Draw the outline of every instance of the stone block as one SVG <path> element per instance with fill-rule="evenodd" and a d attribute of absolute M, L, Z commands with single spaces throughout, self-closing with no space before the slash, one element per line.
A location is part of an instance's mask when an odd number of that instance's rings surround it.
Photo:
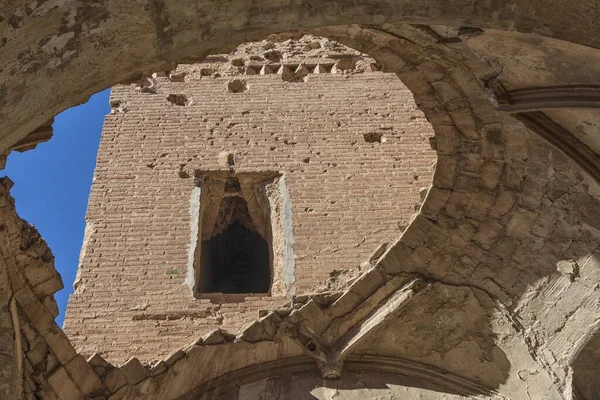
<path fill-rule="evenodd" d="M 233 342 L 235 336 L 221 329 L 216 329 L 211 332 L 203 337 L 203 345 L 215 345 Z M 173 354 L 174 358 L 177 358 L 176 354 Z"/>
<path fill-rule="evenodd" d="M 120 367 L 121 370 L 130 385 L 132 386 L 147 378 L 149 375 L 148 371 L 141 363 L 137 358 L 133 357 Z"/>
<path fill-rule="evenodd" d="M 503 132 L 504 136 L 505 152 L 505 158 L 507 162 L 512 162 L 517 161 L 521 162 L 527 159 L 527 151 L 528 147 L 527 138 L 529 131 L 521 125 L 514 124 L 508 126 Z"/>
<path fill-rule="evenodd" d="M 489 250 L 498 256 L 504 258 L 510 256 L 515 249 L 519 246 L 520 242 L 519 240 L 511 237 L 504 236 L 497 240 L 494 244 Z"/>
<path fill-rule="evenodd" d="M 434 186 L 430 188 L 425 199 L 421 208 L 421 214 L 426 217 L 435 219 L 436 215 L 444 206 L 452 191 L 440 189 Z"/>
<path fill-rule="evenodd" d="M 451 156 L 456 155 L 458 151 L 459 143 L 458 138 L 460 134 L 453 126 L 441 126 L 436 129 L 435 136 L 435 148 L 438 154 L 443 155 L 447 155 Z"/>
<path fill-rule="evenodd" d="M 63 288 L 64 286 L 60 275 L 56 274 L 53 278 L 46 281 L 35 286 L 33 289 L 36 294 L 41 297 L 52 295 Z"/>
<path fill-rule="evenodd" d="M 474 219 L 478 221 L 484 221 L 488 216 L 489 211 L 492 206 L 496 200 L 495 195 L 481 191 L 474 195 L 471 199 L 466 215 L 468 217 Z"/>
<path fill-rule="evenodd" d="M 401 237 L 401 243 L 413 249 L 423 243 L 427 238 L 427 234 L 421 229 L 416 225 L 410 224 Z M 402 247 L 399 247 L 396 254 L 399 260 L 401 260 L 403 255 L 408 251 Z"/>
<path fill-rule="evenodd" d="M 495 190 L 498 185 L 499 181 L 503 171 L 504 163 L 495 161 L 486 161 L 482 164 L 481 181 L 481 185 L 486 189 L 491 190 Z"/>
<path fill-rule="evenodd" d="M 85 395 L 89 394 L 101 388 L 102 383 L 91 366 L 90 366 L 82 355 L 78 355 L 65 365 L 65 369 L 69 374 L 82 393 Z"/>
<path fill-rule="evenodd" d="M 538 178 L 529 177 L 525 179 L 521 193 L 521 204 L 522 206 L 531 210 L 538 210 L 542 203 L 544 197 L 546 193 L 546 187 L 547 183 L 544 179 Z"/>
<path fill-rule="evenodd" d="M 473 194 L 465 192 L 459 192 L 455 191 L 449 196 L 448 200 L 445 205 L 444 209 L 445 213 L 451 217 L 456 218 L 461 218 L 466 214 L 470 204 Z"/>
<path fill-rule="evenodd" d="M 491 160 L 496 160 L 500 162 L 504 162 L 505 144 L 505 134 L 506 130 L 503 124 L 499 123 L 492 123 L 485 125 L 481 131 L 482 141 L 482 145 L 481 154 L 484 159 Z"/>
<path fill-rule="evenodd" d="M 96 353 L 88 359 L 88 364 L 93 368 L 99 378 L 103 379 L 108 371 L 113 367 L 107 362 L 99 355 Z"/>
<path fill-rule="evenodd" d="M 525 162 L 521 161 L 512 161 L 514 162 L 507 163 L 504 168 L 503 183 L 507 188 L 519 191 L 522 189 L 523 182 L 526 174 L 526 166 Z"/>
<path fill-rule="evenodd" d="M 472 112 L 465 103 L 466 108 L 461 108 L 450 111 L 449 114 L 456 127 L 461 133 L 465 137 L 470 139 L 474 139 L 479 138 L 478 126 L 473 116 Z"/>
<path fill-rule="evenodd" d="M 470 69 L 464 68 L 450 68 L 446 71 L 451 78 L 453 83 L 456 87 L 460 88 L 461 92 L 469 94 L 474 93 L 480 94 L 482 90 L 482 85 L 481 80 L 476 77 Z M 481 96 L 478 96 L 474 98 L 469 98 L 474 103 L 483 103 Z"/>
<path fill-rule="evenodd" d="M 534 221 L 537 216 L 537 213 L 523 208 L 517 208 L 512 214 L 506 228 L 507 235 L 518 237 L 522 237 L 527 235 Z"/>
<path fill-rule="evenodd" d="M 501 191 L 497 196 L 495 201 L 492 207 L 489 212 L 490 217 L 498 218 L 507 214 L 511 210 L 514 205 L 516 201 L 516 197 L 514 192 L 510 191 Z"/>
<path fill-rule="evenodd" d="M 161 374 L 166 371 L 167 371 L 168 367 L 168 366 L 164 361 L 160 361 L 153 365 L 149 372 L 150 376 L 156 376 Z"/>
<path fill-rule="evenodd" d="M 438 81 L 436 82 L 432 82 L 431 86 L 435 89 L 436 93 L 443 103 L 447 103 L 458 99 L 463 100 L 463 94 L 458 91 L 453 85 L 448 82 L 442 81 Z"/>
<path fill-rule="evenodd" d="M 407 260 L 413 251 L 413 249 L 401 241 L 397 241 L 392 247 L 385 255 L 377 264 L 377 267 L 380 268 L 388 274 L 395 274 L 402 271 L 406 270 Z"/>
<path fill-rule="evenodd" d="M 50 315 L 54 318 L 58 317 L 59 311 L 58 306 L 53 296 L 51 295 L 43 298 L 42 303 Z"/>
<path fill-rule="evenodd" d="M 480 225 L 478 231 L 473 238 L 475 242 L 480 244 L 484 249 L 490 249 L 496 242 L 498 238 L 502 233 L 505 227 L 496 220 L 492 219 L 488 219 L 488 220 L 481 224 Z"/>
<path fill-rule="evenodd" d="M 418 269 L 420 269 L 431 261 L 434 256 L 434 253 L 428 245 L 422 244 L 414 250 L 409 258 L 409 262 L 417 266 Z"/>
<path fill-rule="evenodd" d="M 461 156 L 458 160 L 458 170 L 462 173 L 466 173 L 469 175 L 479 175 L 482 163 L 482 160 L 480 155 L 476 153 L 467 153 L 465 154 L 461 154 Z"/>
<path fill-rule="evenodd" d="M 67 372 L 64 367 L 60 367 L 48 377 L 47 381 L 54 391 L 58 396 L 60 400 L 80 400 L 84 398 L 83 393 L 79 389 Z"/>
<path fill-rule="evenodd" d="M 114 393 L 123 387 L 128 384 L 128 382 L 125 376 L 119 368 L 115 368 L 107 373 L 106 377 L 104 377 L 103 382 L 105 386 L 109 391 L 110 393 Z"/>
<path fill-rule="evenodd" d="M 220 344 L 224 343 L 224 339 L 222 337 L 218 332 L 220 330 L 216 330 L 204 338 L 204 344 L 207 345 L 216 344 Z M 185 356 L 187 354 L 181 350 L 176 350 L 169 355 L 164 361 L 169 367 L 174 364 Z"/>
<path fill-rule="evenodd" d="M 560 215 L 556 212 L 551 212 L 553 210 L 543 209 L 539 214 L 536 220 L 531 229 L 532 233 L 537 236 L 541 237 L 546 238 L 550 236 L 554 228 L 554 226 Z"/>
<path fill-rule="evenodd" d="M 37 340 L 33 346 L 30 342 L 30 349 L 26 352 L 26 356 L 29 361 L 34 368 L 39 364 L 46 360 L 49 350 L 47 344 L 42 340 Z"/>
<path fill-rule="evenodd" d="M 22 253 L 17 255 L 18 262 L 25 265 L 22 270 L 30 285 L 34 287 L 48 281 L 56 278 L 58 274 L 51 263 L 43 263 L 41 260 L 30 257 L 28 254 Z"/>
<path fill-rule="evenodd" d="M 450 232 L 449 232 L 438 224 L 434 224 L 431 228 L 427 233 L 427 238 L 425 242 L 432 247 L 438 248 L 443 247 L 443 244 L 447 238 Z"/>
<path fill-rule="evenodd" d="M 268 340 L 272 338 L 266 333 L 264 327 L 262 323 L 258 321 L 254 321 L 242 329 L 241 334 L 237 337 L 241 340 L 248 342 L 253 343 L 265 340 Z"/>
<path fill-rule="evenodd" d="M 97 367 L 108 368 L 110 365 L 102 356 L 97 353 L 94 353 L 93 355 L 89 357 L 87 361 L 90 366 L 95 367 Z"/>
<path fill-rule="evenodd" d="M 439 155 L 436 163 L 434 178 L 434 185 L 439 188 L 445 189 L 449 189 L 453 187 L 454 182 L 456 173 L 457 165 L 457 161 L 455 157 Z"/>

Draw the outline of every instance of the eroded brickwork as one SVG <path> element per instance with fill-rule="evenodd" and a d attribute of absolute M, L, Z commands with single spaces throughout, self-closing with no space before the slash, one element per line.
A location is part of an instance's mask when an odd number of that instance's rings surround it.
<path fill-rule="evenodd" d="M 227 170 L 230 166 L 222 161 L 224 152 L 233 154 L 235 172 L 279 171 L 284 175 L 293 216 L 295 294 L 307 293 L 336 271 L 350 269 L 367 260 L 376 248 L 399 237 L 420 199 L 419 190 L 430 185 L 436 156 L 428 142 L 434 131 L 417 108 L 410 92 L 395 75 L 379 72 L 374 60 L 320 38 L 241 47 L 233 56 L 212 57 L 208 65 L 182 66 L 168 76 L 113 88 L 111 99 L 113 113 L 106 118 L 87 215 L 87 228 L 74 295 L 70 299 L 65 329 L 77 349 L 88 355 L 96 351 L 118 363 L 134 355 L 143 361 L 157 360 L 218 326 L 234 331 L 257 318 L 259 310 L 275 308 L 289 301 L 286 297 L 249 297 L 242 301 L 217 304 L 195 298 L 185 281 L 190 269 L 188 254 L 192 236 L 194 176 L 202 170 Z"/>

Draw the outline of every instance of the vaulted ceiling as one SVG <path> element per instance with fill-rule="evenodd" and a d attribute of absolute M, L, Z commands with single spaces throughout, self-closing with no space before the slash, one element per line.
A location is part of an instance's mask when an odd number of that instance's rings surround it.
<path fill-rule="evenodd" d="M 371 55 L 406 84 L 436 131 L 437 167 L 434 180 L 421 209 L 402 236 L 372 263 L 372 269 L 335 298 L 306 298 L 279 314 L 272 314 L 237 335 L 214 333 L 160 366 L 160 371 L 141 372 L 135 363 L 117 370 L 129 376 L 118 387 L 99 372 L 102 361 L 82 362 L 52 321 L 52 314 L 40 311 L 44 297 L 31 291 L 15 264 L 23 249 L 14 243 L 23 233 L 9 201 L 2 202 L 10 235 L 2 236 L 3 273 L 1 299 L 7 326 L 15 327 L 15 316 L 22 315 L 55 354 L 54 367 L 35 376 L 43 387 L 66 399 L 73 393 L 88 394 L 101 391 L 110 398 L 191 398 L 224 382 L 249 381 L 271 376 L 286 365 L 290 373 L 320 366 L 323 377 L 338 377 L 344 370 L 357 371 L 362 367 L 432 380 L 441 392 L 509 398 L 571 396 L 569 365 L 597 326 L 600 276 L 599 134 L 600 40 L 597 11 L 590 2 L 539 1 L 437 2 L 365 1 L 233 2 L 159 1 L 120 2 L 52 1 L 29 3 L 18 1 L 0 5 L 0 152 L 26 148 L 48 137 L 48 121 L 60 111 L 79 103 L 97 91 L 152 71 L 172 69 L 179 62 L 196 60 L 271 33 L 294 30 L 309 31 L 332 38 Z M 344 329 L 331 333 L 331 322 L 350 310 L 361 310 Z M 1 372 L 15 380 L 21 366 L 9 364 Z M 24 344 L 15 342 L 7 351 L 17 354 Z M 0 389 L 10 397 L 14 386 L 4 384 Z M 207 358 L 220 367 L 202 369 Z M 75 387 L 70 394 L 56 393 L 61 388 Z"/>

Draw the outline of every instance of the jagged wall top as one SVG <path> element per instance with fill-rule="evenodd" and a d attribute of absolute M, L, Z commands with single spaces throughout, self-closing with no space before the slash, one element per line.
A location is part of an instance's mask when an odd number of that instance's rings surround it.
<path fill-rule="evenodd" d="M 304 69 L 306 73 L 356 73 L 380 71 L 382 67 L 372 58 L 365 54 L 329 39 L 311 35 L 304 36 L 285 34 L 271 35 L 262 41 L 258 42 L 245 43 L 239 46 L 231 54 L 221 54 L 208 56 L 203 62 L 196 64 L 181 64 L 170 75 L 173 80 L 182 79 L 197 79 L 210 76 L 215 77 L 224 76 L 282 74 L 288 72 L 297 73 Z"/>

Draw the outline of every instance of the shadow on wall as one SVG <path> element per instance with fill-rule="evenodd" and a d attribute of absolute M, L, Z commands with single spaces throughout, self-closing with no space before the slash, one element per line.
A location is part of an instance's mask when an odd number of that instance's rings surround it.
<path fill-rule="evenodd" d="M 566 259 L 577 265 L 597 251 L 600 237 L 600 218 L 597 212 L 598 203 L 585 176 L 573 160 L 541 138 L 506 116 L 494 112 L 489 103 L 481 102 L 482 88 L 471 84 L 494 72 L 479 64 L 471 65 L 460 80 L 457 73 L 430 84 L 417 55 L 424 50 L 402 38 L 410 37 L 409 29 L 400 27 L 391 29 L 401 43 L 391 52 L 380 42 L 370 47 L 369 54 L 384 65 L 401 64 L 406 72 L 413 62 L 420 73 L 402 72 L 397 74 L 413 93 L 416 101 L 436 130 L 438 160 L 433 187 L 423 205 L 422 214 L 414 220 L 402 238 L 380 263 L 386 271 L 417 273 L 439 284 L 437 296 L 416 301 L 397 321 L 397 341 L 390 345 L 374 337 L 373 346 L 356 351 L 373 351 L 379 345 L 380 354 L 395 349 L 404 357 L 435 365 L 463 376 L 473 377 L 488 388 L 497 388 L 508 380 L 510 370 L 522 366 L 510 364 L 524 361 L 516 349 L 529 352 L 528 363 L 542 367 L 551 376 L 564 367 L 566 357 L 551 342 L 565 344 L 576 340 L 559 334 L 571 315 L 593 294 L 582 287 L 598 281 L 596 276 L 585 282 L 559 267 Z M 344 30 L 339 37 L 321 32 L 346 45 L 359 49 L 378 34 L 359 34 L 351 38 L 343 37 Z M 436 66 L 440 70 L 464 69 L 465 64 L 447 52 L 444 67 Z M 434 101 L 438 95 L 448 111 L 440 113 Z M 447 119 L 455 122 L 455 129 L 444 129 Z M 546 361 L 542 350 L 530 343 L 536 343 L 550 355 Z M 553 283 L 566 281 L 558 291 Z M 446 96 L 448 88 L 454 88 L 453 96 Z M 478 131 L 478 119 L 485 122 Z M 499 330 L 499 315 L 503 320 Z M 455 323 L 457 317 L 465 323 Z"/>
<path fill-rule="evenodd" d="M 445 399 L 451 400 L 465 398 L 455 394 L 449 394 L 446 388 L 440 388 L 424 380 L 390 374 L 368 373 L 345 373 L 341 380 L 324 380 L 315 372 L 307 372 L 260 380 L 240 386 L 228 392 L 211 398 L 215 400 L 229 400 L 254 399 L 259 400 L 282 399 L 307 400 L 327 400 L 335 398 L 352 399 L 394 398 L 417 398 L 425 400 L 439 399 L 442 392 Z M 208 400 L 207 396 L 201 398 Z"/>
<path fill-rule="evenodd" d="M 597 322 L 592 328 L 587 340 L 577 355 L 572 364 L 572 379 L 574 398 L 578 400 L 591 400 L 600 398 L 600 322 Z"/>

